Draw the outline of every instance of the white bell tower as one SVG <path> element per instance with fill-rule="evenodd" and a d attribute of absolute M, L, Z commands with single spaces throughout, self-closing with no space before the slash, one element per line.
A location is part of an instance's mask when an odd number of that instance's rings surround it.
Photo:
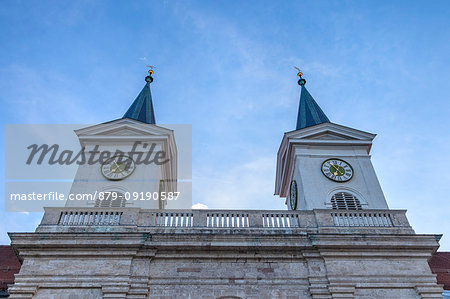
<path fill-rule="evenodd" d="M 376 135 L 340 125 L 331 123 L 305 87 L 306 82 L 302 77 L 302 73 L 298 72 L 298 82 L 301 87 L 301 93 L 296 130 L 285 133 L 277 155 L 277 164 L 275 190 L 275 195 L 286 198 L 286 206 L 291 210 L 336 209 L 356 210 L 363 209 L 389 209 L 370 159 L 370 152 L 372 141 Z"/>
<path fill-rule="evenodd" d="M 169 194 L 177 191 L 177 149 L 173 131 L 156 125 L 150 88 L 153 71 L 151 70 L 146 78 L 146 84 L 142 90 L 123 117 L 123 118 L 105 123 L 88 127 L 75 131 L 85 154 L 85 163 L 79 165 L 70 193 L 79 199 L 68 200 L 65 206 L 76 207 L 138 207 L 150 209 L 164 209 L 167 202 L 164 198 Z"/>

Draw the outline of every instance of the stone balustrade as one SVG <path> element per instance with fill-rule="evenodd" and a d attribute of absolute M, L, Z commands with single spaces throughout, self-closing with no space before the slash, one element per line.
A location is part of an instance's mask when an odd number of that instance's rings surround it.
<path fill-rule="evenodd" d="M 381 212 L 359 211 L 339 211 L 331 213 L 333 220 L 335 226 L 339 226 L 346 227 L 344 226 L 359 227 L 359 226 L 366 227 L 390 227 L 394 226 L 391 217 L 391 213 L 385 211 Z"/>
<path fill-rule="evenodd" d="M 134 208 L 45 208 L 45 213 L 37 231 L 56 232 L 73 231 L 78 228 L 84 231 L 94 228 L 97 232 L 100 228 L 108 228 L 108 230 L 125 231 L 133 230 L 144 231 L 159 228 L 169 229 L 174 228 L 195 229 L 199 228 L 209 229 L 247 230 L 254 229 L 271 230 L 275 229 L 282 230 L 303 230 L 307 232 L 333 232 L 351 229 L 358 229 L 366 231 L 372 229 L 379 233 L 386 229 L 395 230 L 401 233 L 413 233 L 406 216 L 406 210 L 333 210 L 329 209 L 305 211 L 259 210 L 153 210 Z"/>
<path fill-rule="evenodd" d="M 80 226 L 100 225 L 98 226 L 107 225 L 120 225 L 120 221 L 123 213 L 122 211 L 105 211 L 101 210 L 93 211 L 86 211 L 80 210 L 70 211 L 64 210 L 66 211 L 61 211 L 58 223 L 58 225 L 71 226 Z"/>

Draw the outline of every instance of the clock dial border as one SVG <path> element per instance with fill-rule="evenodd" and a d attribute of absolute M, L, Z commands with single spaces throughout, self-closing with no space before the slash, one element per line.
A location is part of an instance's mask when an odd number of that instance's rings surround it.
<path fill-rule="evenodd" d="M 342 159 L 336 158 L 328 158 L 330 159 L 326 159 L 321 165 L 321 168 L 320 168 L 323 175 L 328 179 L 334 182 L 340 183 L 344 183 L 349 181 L 353 178 L 354 174 L 354 170 L 350 163 Z M 343 162 L 349 166 L 352 172 L 350 178 L 349 178 L 345 180 L 337 180 L 330 177 L 326 175 L 323 169 L 324 164 L 330 160 L 334 160 Z"/>
<path fill-rule="evenodd" d="M 101 164 L 100 171 L 103 176 L 108 180 L 113 181 L 119 181 L 127 178 L 132 175 L 136 168 L 136 164 L 134 160 L 131 157 L 127 156 L 123 156 L 124 159 L 128 159 L 132 161 L 132 163 L 134 166 L 131 172 L 125 176 L 120 178 L 112 178 L 108 177 L 104 174 L 103 167 L 112 159 L 120 157 L 121 156 L 114 156 L 107 159 Z"/>

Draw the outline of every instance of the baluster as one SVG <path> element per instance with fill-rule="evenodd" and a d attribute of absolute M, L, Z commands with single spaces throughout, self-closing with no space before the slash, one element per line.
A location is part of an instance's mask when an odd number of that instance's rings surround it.
<path fill-rule="evenodd" d="M 388 222 L 389 226 L 393 226 L 393 224 L 391 218 L 391 214 L 387 214 L 388 220 Z"/>
<path fill-rule="evenodd" d="M 336 213 L 332 213 L 333 223 L 334 221 L 334 226 L 339 226 L 338 217 Z"/>
<path fill-rule="evenodd" d="M 349 213 L 349 217 L 348 215 L 349 221 L 349 226 L 355 226 L 355 222 L 354 215 L 355 217 L 354 213 Z"/>
<path fill-rule="evenodd" d="M 367 213 L 364 213 L 362 214 L 363 218 L 363 225 L 366 226 L 370 226 L 369 224 L 368 217 Z"/>
<path fill-rule="evenodd" d="M 375 226 L 380 226 L 378 215 L 378 213 L 374 213 L 374 220 Z"/>
<path fill-rule="evenodd" d="M 120 212 L 118 216 L 118 219 L 117 224 L 120 225 L 121 221 L 121 219 L 123 212 Z"/>
<path fill-rule="evenodd" d="M 68 219 L 67 214 L 67 212 L 64 212 L 64 214 L 63 218 L 64 216 L 62 224 L 65 225 L 66 225 Z"/>
<path fill-rule="evenodd" d="M 340 212 L 339 215 L 339 219 L 340 225 L 338 226 L 345 226 L 345 224 L 344 213 Z"/>

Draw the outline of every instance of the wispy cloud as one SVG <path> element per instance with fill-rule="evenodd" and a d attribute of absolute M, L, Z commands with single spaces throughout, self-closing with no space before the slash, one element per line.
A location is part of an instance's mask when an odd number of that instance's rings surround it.
<path fill-rule="evenodd" d="M 0 88 L 8 90 L 2 94 L 1 98 L 5 106 L 16 119 L 15 122 L 34 123 L 52 123 L 56 122 L 75 123 L 82 121 L 93 121 L 95 114 L 93 110 L 89 109 L 86 100 L 76 96 L 73 91 L 73 84 L 69 78 L 65 75 L 45 70 L 38 70 L 28 67 L 16 65 L 9 68 L 5 68 L 1 70 L 0 76 L 5 79 L 0 84 Z"/>
<path fill-rule="evenodd" d="M 202 173 L 194 176 L 194 192 L 196 199 L 211 208 L 242 209 L 285 209 L 284 201 L 278 197 L 273 196 L 274 190 L 275 157 L 255 157 L 254 159 L 241 165 L 235 165 L 224 171 L 212 168 L 198 170 Z"/>

